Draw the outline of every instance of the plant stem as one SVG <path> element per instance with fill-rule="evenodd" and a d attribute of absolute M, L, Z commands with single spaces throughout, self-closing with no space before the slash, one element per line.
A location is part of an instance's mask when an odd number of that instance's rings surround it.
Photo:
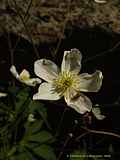
<path fill-rule="evenodd" d="M 59 154 L 57 160 L 60 160 L 63 153 L 64 148 L 66 147 L 68 143 L 71 138 L 71 136 L 68 136 L 64 143 L 60 153 Z"/>
<path fill-rule="evenodd" d="M 39 58 L 39 54 L 34 44 L 32 37 L 28 28 L 22 15 L 20 14 L 19 9 L 17 5 L 16 0 L 13 0 L 14 4 L 16 8 L 17 12 L 18 15 L 21 20 L 21 22 L 22 22 L 28 36 L 29 37 L 33 47 L 35 53 L 37 58 Z"/>
<path fill-rule="evenodd" d="M 67 109 L 66 106 L 63 112 L 60 120 L 57 128 L 56 131 L 55 137 L 57 137 L 61 127 L 64 117 L 64 116 L 66 112 Z"/>
<path fill-rule="evenodd" d="M 118 41 L 113 47 L 107 50 L 97 54 L 91 57 L 89 57 L 85 60 L 83 60 L 83 63 L 85 63 L 89 61 L 93 60 L 97 58 L 105 55 L 109 53 L 114 51 L 116 48 L 120 46 L 120 41 Z"/>
<path fill-rule="evenodd" d="M 120 135 L 119 135 L 115 133 L 104 131 L 93 130 L 83 127 L 82 126 L 83 129 L 87 131 L 88 132 L 86 132 L 79 136 L 75 139 L 77 141 L 86 135 L 92 133 L 99 134 L 101 134 L 104 135 L 102 134 L 112 136 L 118 138 L 120 138 Z"/>
<path fill-rule="evenodd" d="M 65 18 L 62 30 L 62 34 L 64 34 L 66 26 L 67 23 L 69 19 L 70 9 L 71 4 L 71 0 L 69 0 L 67 10 L 66 18 Z M 62 40 L 61 36 L 58 41 L 58 44 L 57 44 L 54 54 L 56 58 L 56 56 L 57 54 L 61 44 Z"/>

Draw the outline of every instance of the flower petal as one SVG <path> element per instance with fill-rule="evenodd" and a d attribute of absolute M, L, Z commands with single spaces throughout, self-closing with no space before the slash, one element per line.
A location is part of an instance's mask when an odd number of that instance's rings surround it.
<path fill-rule="evenodd" d="M 44 59 L 40 59 L 40 60 L 35 61 L 34 66 L 34 71 L 37 76 L 48 82 L 52 82 L 54 78 L 55 79 L 56 79 L 59 73 L 59 70 L 56 64 L 49 60 Z"/>
<path fill-rule="evenodd" d="M 81 69 L 81 65 L 82 55 L 78 49 L 72 49 L 69 51 L 65 51 L 64 54 L 62 63 L 61 68 L 62 72 L 67 71 L 72 71 L 78 73 L 79 73 L 80 69 Z"/>
<path fill-rule="evenodd" d="M 30 75 L 28 71 L 26 69 L 22 69 L 24 70 L 20 73 L 20 78 L 21 80 L 25 80 L 30 79 Z"/>
<path fill-rule="evenodd" d="M 11 72 L 16 79 L 19 79 L 20 78 L 15 66 L 13 64 L 10 69 Z"/>
<path fill-rule="evenodd" d="M 88 111 L 89 112 L 90 112 L 92 108 L 92 104 L 89 98 L 84 95 L 81 93 L 80 94 L 78 97 L 72 98 L 71 98 L 69 94 L 66 96 L 65 95 L 65 100 L 68 106 L 72 108 L 78 112 L 79 113 L 83 114 Z"/>
<path fill-rule="evenodd" d="M 41 80 L 38 78 L 31 78 L 27 80 L 19 80 L 29 86 L 36 86 L 36 85 L 41 83 Z"/>
<path fill-rule="evenodd" d="M 96 72 L 90 75 L 91 74 L 86 73 L 80 74 L 80 91 L 87 92 L 95 92 L 99 91 L 100 87 L 101 88 L 103 77 L 102 72 L 97 70 Z"/>
<path fill-rule="evenodd" d="M 61 97 L 58 93 L 53 90 L 52 84 L 44 82 L 45 83 L 43 83 L 39 86 L 38 93 L 37 92 L 34 96 L 33 94 L 33 100 L 59 100 Z"/>
<path fill-rule="evenodd" d="M 6 97 L 7 95 L 7 93 L 4 93 L 0 92 L 0 97 Z"/>
<path fill-rule="evenodd" d="M 99 107 L 95 107 L 91 109 L 93 110 L 92 111 L 95 117 L 99 120 L 103 120 L 105 117 L 105 116 L 101 114 L 101 111 Z"/>

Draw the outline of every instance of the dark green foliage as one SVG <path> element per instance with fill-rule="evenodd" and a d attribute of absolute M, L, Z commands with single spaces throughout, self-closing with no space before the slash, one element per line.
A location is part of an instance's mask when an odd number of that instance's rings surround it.
<path fill-rule="evenodd" d="M 26 87 L 21 88 L 23 89 L 13 87 L 9 89 L 9 94 L 7 98 L 8 103 L 9 102 L 7 106 L 6 102 L 1 102 L 0 105 L 0 113 L 1 117 L 0 121 L 1 121 L 0 125 L 1 129 L 0 132 L 1 136 L 0 141 L 0 159 L 3 160 L 37 160 L 41 157 L 44 160 L 55 160 L 56 158 L 53 147 L 52 148 L 51 144 L 56 141 L 52 134 L 49 130 L 47 126 L 48 125 L 47 118 L 47 111 L 44 105 L 41 103 L 37 101 L 32 101 L 32 98 L 30 98 L 30 88 Z M 35 118 L 34 122 L 29 121 L 28 118 L 29 114 L 33 114 Z"/>

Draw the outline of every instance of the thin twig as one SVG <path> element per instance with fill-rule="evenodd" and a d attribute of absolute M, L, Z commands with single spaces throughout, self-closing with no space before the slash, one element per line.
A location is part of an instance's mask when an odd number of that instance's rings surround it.
<path fill-rule="evenodd" d="M 15 64 L 14 63 L 14 52 L 12 48 L 12 46 L 10 34 L 8 31 L 7 34 L 8 45 L 10 53 L 10 57 L 11 65 Z M 15 81 L 13 77 L 12 80 L 12 85 L 15 86 Z"/>
<path fill-rule="evenodd" d="M 32 1 L 34 0 L 31 0 L 29 4 L 27 9 L 23 18 L 26 24 L 29 19 L 29 16 L 27 19 L 27 15 L 29 11 L 32 4 Z M 13 54 L 20 40 L 20 35 L 17 39 L 15 44 L 13 48 L 12 49 Z"/>
<path fill-rule="evenodd" d="M 27 17 L 30 9 L 32 5 L 33 0 L 30 0 L 30 2 L 25 13 L 24 17 L 22 17 L 26 20 L 24 21 L 28 21 L 28 18 Z"/>
<path fill-rule="evenodd" d="M 77 141 L 81 139 L 81 138 L 85 136 L 89 133 L 91 132 L 86 132 L 82 134 L 75 139 L 75 141 Z"/>
<path fill-rule="evenodd" d="M 67 11 L 68 9 L 66 16 L 63 27 L 62 32 L 62 34 L 64 34 L 65 28 L 67 23 L 69 19 L 70 9 L 71 4 L 71 0 L 69 0 L 68 7 Z M 56 56 L 60 47 L 62 40 L 62 38 L 60 37 L 56 48 L 54 54 Z"/>
<path fill-rule="evenodd" d="M 85 60 L 83 60 L 83 63 L 85 63 L 92 60 L 102 56 L 109 53 L 109 52 L 113 52 L 118 46 L 119 48 L 120 42 L 120 41 L 113 46 L 113 47 L 107 50 L 97 54 L 94 56 L 90 57 Z"/>
<path fill-rule="evenodd" d="M 57 126 L 55 137 L 57 136 L 60 129 L 65 115 L 67 109 L 66 106 L 63 112 L 60 120 L 58 124 L 58 128 Z"/>
<path fill-rule="evenodd" d="M 39 113 L 43 120 L 49 130 L 53 130 L 52 129 L 50 125 L 46 119 L 45 117 L 44 119 L 44 114 L 43 116 L 42 112 L 39 111 Z"/>
<path fill-rule="evenodd" d="M 23 17 L 19 11 L 19 9 L 17 5 L 16 0 L 13 0 L 15 6 L 17 10 L 17 13 L 20 19 L 21 19 L 21 23 L 22 22 L 28 36 L 29 37 L 33 47 L 35 53 L 37 58 L 39 58 L 39 54 L 35 46 L 30 32 L 25 22 Z"/>
<path fill-rule="evenodd" d="M 82 127 L 83 129 L 87 131 L 88 132 L 86 132 L 83 134 L 79 136 L 75 139 L 77 141 L 84 136 L 91 133 L 100 134 L 102 134 L 112 136 L 118 138 L 120 138 L 120 135 L 119 135 L 115 133 L 105 131 L 101 131 L 89 129 L 84 127 Z"/>
<path fill-rule="evenodd" d="M 65 147 L 66 147 L 68 143 L 71 138 L 71 136 L 68 136 L 64 143 L 60 153 L 59 154 L 57 160 L 60 160 L 63 154 L 63 151 Z"/>
<path fill-rule="evenodd" d="M 10 52 L 11 65 L 15 64 L 14 63 L 14 57 L 13 53 L 11 40 L 10 35 L 9 31 L 8 33 L 7 31 L 8 35 L 8 45 Z"/>
<path fill-rule="evenodd" d="M 104 131 L 91 130 L 87 130 L 92 133 L 101 134 L 113 136 L 119 138 L 120 138 L 120 135 L 119 135 L 115 133 Z"/>

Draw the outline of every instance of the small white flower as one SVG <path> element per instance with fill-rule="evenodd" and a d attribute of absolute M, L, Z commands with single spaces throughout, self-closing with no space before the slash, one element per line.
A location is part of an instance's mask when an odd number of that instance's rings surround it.
<path fill-rule="evenodd" d="M 16 79 L 25 84 L 29 86 L 36 86 L 36 84 L 40 84 L 41 82 L 42 81 L 38 78 L 30 78 L 30 76 L 29 72 L 25 69 L 19 74 L 18 73 L 15 66 L 13 64 L 10 69 L 11 72 Z"/>
<path fill-rule="evenodd" d="M 0 92 L 0 97 L 6 97 L 7 95 L 7 93 L 4 93 Z"/>
<path fill-rule="evenodd" d="M 33 122 L 37 119 L 35 119 L 33 114 L 29 114 L 28 116 L 28 120 L 29 122 Z"/>
<path fill-rule="evenodd" d="M 91 111 L 92 105 L 92 104 L 89 98 L 85 96 L 82 92 L 97 92 L 100 88 L 102 84 L 102 78 L 103 80 L 102 72 L 97 70 L 95 73 L 91 74 L 91 75 L 87 73 L 79 74 L 79 72 L 81 68 L 81 64 L 82 56 L 79 50 L 77 49 L 71 49 L 71 51 L 65 51 L 64 54 L 62 63 L 61 68 L 61 73 L 60 70 L 56 64 L 49 60 L 43 59 L 37 60 L 34 65 L 34 68 L 35 74 L 41 78 L 46 81 L 39 86 L 38 93 L 37 93 L 33 96 L 33 100 L 58 100 L 63 96 L 68 106 L 69 106 L 74 109 L 79 113 L 83 114 L 88 111 L 88 112 Z"/>

